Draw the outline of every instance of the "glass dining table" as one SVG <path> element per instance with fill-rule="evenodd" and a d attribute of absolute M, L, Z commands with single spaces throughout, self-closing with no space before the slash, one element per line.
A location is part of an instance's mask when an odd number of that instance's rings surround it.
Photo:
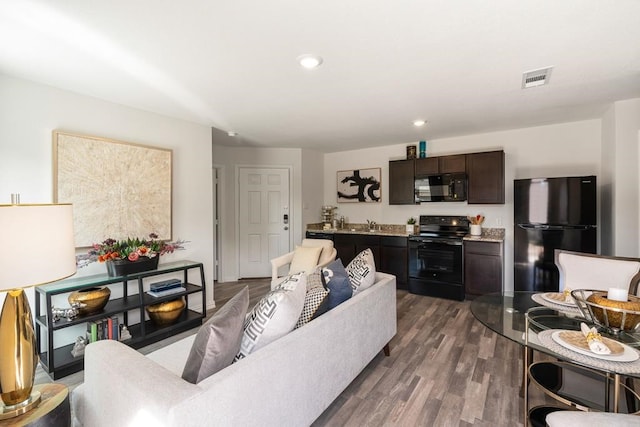
<path fill-rule="evenodd" d="M 523 374 L 524 419 L 529 419 L 533 425 L 544 425 L 544 415 L 559 408 L 541 407 L 528 410 L 528 385 L 531 380 L 557 401 L 579 410 L 635 413 L 640 410 L 640 397 L 634 390 L 631 378 L 640 378 L 640 333 L 621 332 L 613 335 L 602 329 L 601 335 L 622 344 L 626 355 L 622 360 L 583 354 L 558 344 L 557 334 L 567 331 L 579 331 L 582 321 L 593 327 L 576 308 L 564 309 L 555 305 L 541 305 L 540 295 L 532 292 L 507 292 L 480 296 L 471 301 L 470 307 L 475 318 L 492 331 L 522 346 L 523 350 Z M 553 362 L 533 362 L 534 351 L 550 355 Z M 585 377 L 577 381 L 576 374 Z"/>

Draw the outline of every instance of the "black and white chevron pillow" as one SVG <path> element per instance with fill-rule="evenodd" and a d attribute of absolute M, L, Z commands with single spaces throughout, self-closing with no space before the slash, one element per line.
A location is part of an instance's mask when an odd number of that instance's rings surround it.
<path fill-rule="evenodd" d="M 371 286 L 375 280 L 375 262 L 372 251 L 368 248 L 357 255 L 348 265 L 345 269 L 348 275 L 353 292 L 353 296 L 359 292 Z"/>

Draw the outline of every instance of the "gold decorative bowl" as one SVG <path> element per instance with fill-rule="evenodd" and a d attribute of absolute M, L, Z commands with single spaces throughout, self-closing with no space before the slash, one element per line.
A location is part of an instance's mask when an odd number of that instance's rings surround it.
<path fill-rule="evenodd" d="M 109 287 L 92 287 L 72 292 L 68 297 L 68 302 L 73 305 L 75 303 L 80 303 L 78 310 L 79 315 L 86 315 L 95 313 L 101 311 L 105 306 L 109 300 L 111 293 Z"/>
<path fill-rule="evenodd" d="M 594 317 L 603 325 L 627 331 L 632 330 L 640 323 L 640 298 L 632 295 L 628 295 L 628 301 L 622 301 L 611 300 L 607 298 L 607 292 L 595 292 L 587 298 L 587 301 L 592 303 L 591 307 Z"/>
<path fill-rule="evenodd" d="M 146 307 L 146 310 L 153 323 L 159 326 L 166 326 L 174 323 L 181 315 L 185 307 L 185 303 L 182 298 L 174 300 L 152 305 Z"/>

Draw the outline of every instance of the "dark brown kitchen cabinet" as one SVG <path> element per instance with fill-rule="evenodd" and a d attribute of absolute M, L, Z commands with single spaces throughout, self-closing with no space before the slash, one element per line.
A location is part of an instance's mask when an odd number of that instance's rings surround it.
<path fill-rule="evenodd" d="M 415 204 L 414 187 L 414 160 L 410 159 L 411 160 L 405 160 L 389 161 L 389 205 L 408 204 Z"/>
<path fill-rule="evenodd" d="M 503 244 L 500 242 L 474 241 L 464 240 L 464 276 L 465 292 L 466 296 L 471 298 L 488 293 L 502 292 L 503 286 Z"/>
<path fill-rule="evenodd" d="M 426 158 L 420 158 L 415 160 L 415 175 L 417 176 L 439 174 L 439 164 L 438 157 L 428 157 Z"/>
<path fill-rule="evenodd" d="M 334 234 L 334 246 L 337 252 L 337 258 L 340 258 L 345 267 L 352 261 L 355 256 L 365 249 L 370 248 L 373 253 L 376 265 L 380 265 L 380 237 L 376 235 L 350 234 L 341 234 Z"/>
<path fill-rule="evenodd" d="M 464 173 L 466 170 L 466 154 L 461 154 L 459 155 L 454 155 L 444 156 L 438 157 L 439 161 L 439 173 Z"/>
<path fill-rule="evenodd" d="M 438 174 L 449 173 L 465 173 L 466 169 L 466 156 L 464 153 L 459 155 L 455 155 L 431 157 L 416 159 L 415 162 L 415 175 L 418 176 Z"/>
<path fill-rule="evenodd" d="M 504 151 L 493 151 L 491 152 L 485 152 L 468 154 L 466 159 L 468 183 L 467 184 L 467 195 L 469 204 L 505 204 L 504 168 L 505 162 Z"/>
<path fill-rule="evenodd" d="M 381 262 L 379 268 L 380 271 L 391 274 L 396 276 L 396 284 L 398 289 L 407 289 L 408 269 L 408 240 L 406 237 L 382 236 L 380 242 L 380 256 Z"/>
<path fill-rule="evenodd" d="M 387 236 L 358 234 L 336 233 L 334 236 L 334 246 L 337 251 L 337 256 L 342 262 L 345 267 L 352 261 L 354 257 L 362 251 L 368 248 L 372 250 L 376 267 L 376 270 L 395 275 L 398 289 L 407 289 L 408 265 L 408 257 L 407 238 L 398 236 Z"/>

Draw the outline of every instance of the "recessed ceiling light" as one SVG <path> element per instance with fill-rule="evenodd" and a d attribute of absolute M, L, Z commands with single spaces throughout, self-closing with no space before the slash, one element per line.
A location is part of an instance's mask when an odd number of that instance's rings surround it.
<path fill-rule="evenodd" d="M 300 65 L 304 68 L 309 69 L 313 69 L 317 67 L 322 64 L 323 60 L 320 56 L 311 54 L 306 54 L 298 57 L 297 59 Z"/>
<path fill-rule="evenodd" d="M 238 134 L 238 133 L 233 131 L 229 131 L 227 132 L 228 136 L 233 137 L 237 136 Z"/>
<path fill-rule="evenodd" d="M 414 126 L 419 127 L 423 126 L 427 123 L 425 122 L 427 121 L 419 119 L 421 120 L 414 120 L 413 123 Z"/>

